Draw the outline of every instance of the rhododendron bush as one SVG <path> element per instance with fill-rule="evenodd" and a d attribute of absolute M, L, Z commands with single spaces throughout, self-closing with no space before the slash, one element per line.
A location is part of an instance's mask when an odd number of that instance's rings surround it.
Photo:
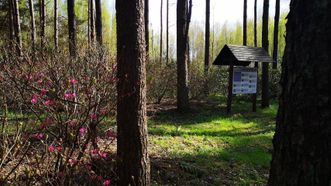
<path fill-rule="evenodd" d="M 106 122 L 110 123 L 115 114 L 116 96 L 116 67 L 107 53 L 103 51 L 85 51 L 74 59 L 59 54 L 43 56 L 15 56 L 3 50 L 2 53 L 0 79 L 2 107 L 6 105 L 11 114 L 21 113 L 26 117 L 24 121 L 7 118 L 8 113 L 3 110 L 0 159 L 0 179 L 3 183 L 18 182 L 36 184 L 44 184 L 48 183 L 61 184 L 98 183 L 102 185 L 109 185 L 111 181 L 114 167 L 109 165 L 112 161 L 112 154 L 114 150 L 110 144 L 116 139 L 116 132 L 113 128 L 107 129 Z M 110 166 L 105 167 L 106 163 Z"/>

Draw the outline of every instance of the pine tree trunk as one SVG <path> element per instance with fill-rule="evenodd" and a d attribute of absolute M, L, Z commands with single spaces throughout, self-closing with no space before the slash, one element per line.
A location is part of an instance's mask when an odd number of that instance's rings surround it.
<path fill-rule="evenodd" d="M 101 0 L 95 0 L 96 16 L 95 24 L 96 30 L 96 36 L 98 44 L 101 46 L 103 45 L 103 41 L 102 26 L 102 11 Z"/>
<path fill-rule="evenodd" d="M 261 104 L 262 108 L 270 107 L 269 106 L 269 64 L 267 63 L 263 63 L 262 66 L 262 100 Z M 268 30 L 269 8 L 269 0 L 264 0 L 263 9 L 263 17 L 262 22 L 263 20 L 262 27 L 262 46 L 268 53 L 269 49 Z"/>
<path fill-rule="evenodd" d="M 273 51 L 273 58 L 274 62 L 273 65 L 273 69 L 277 69 L 278 55 L 278 45 L 279 31 L 279 27 L 280 11 L 280 0 L 276 0 L 275 16 L 274 25 L 274 34 Z"/>
<path fill-rule="evenodd" d="M 11 44 L 13 43 L 14 37 L 15 36 L 14 29 L 13 11 L 13 3 L 12 1 L 14 0 L 8 0 L 8 11 L 9 27 L 9 36 Z"/>
<path fill-rule="evenodd" d="M 59 48 L 58 43 L 58 0 L 54 0 L 54 39 L 55 51 L 58 51 L 58 46 Z"/>
<path fill-rule="evenodd" d="M 89 36 L 89 42 L 90 46 L 93 46 L 95 41 L 95 17 L 94 4 L 94 0 L 88 0 L 89 2 L 89 23 L 88 27 L 89 29 L 89 33 L 88 38 Z"/>
<path fill-rule="evenodd" d="M 246 46 L 247 44 L 247 0 L 244 0 L 243 15 L 243 45 Z"/>
<path fill-rule="evenodd" d="M 163 0 L 161 0 L 160 11 L 160 58 L 159 56 L 160 60 L 161 65 L 163 61 Z"/>
<path fill-rule="evenodd" d="M 36 39 L 36 34 L 35 23 L 34 8 L 34 4 L 33 0 L 29 0 L 28 2 L 29 6 L 30 20 L 31 33 L 32 47 L 33 51 L 35 51 L 36 47 L 35 49 Z"/>
<path fill-rule="evenodd" d="M 45 50 L 44 49 L 46 42 L 45 34 L 46 24 L 46 5 L 45 0 L 39 0 L 39 5 L 40 11 L 39 9 L 40 17 L 39 15 L 40 19 L 40 34 L 41 42 L 40 40 L 41 44 L 41 50 Z"/>
<path fill-rule="evenodd" d="M 67 0 L 67 4 L 68 18 L 68 24 L 69 42 L 69 48 L 70 56 L 75 57 L 76 55 L 76 24 L 75 11 L 74 6 L 75 8 L 75 0 Z"/>
<path fill-rule="evenodd" d="M 274 149 L 269 181 L 269 186 L 289 185 L 298 186 L 331 185 L 331 127 L 330 123 L 331 117 L 330 97 L 331 93 L 331 78 L 330 74 L 331 70 L 331 13 L 330 9 L 331 5 L 331 1 L 327 0 L 292 0 L 290 12 L 288 16 L 286 44 L 282 67 L 282 76 L 281 81 L 282 89 L 276 127 L 276 131 L 273 142 Z"/>
<path fill-rule="evenodd" d="M 254 46 L 256 47 L 258 46 L 257 41 L 257 0 L 255 0 L 254 5 Z"/>
<path fill-rule="evenodd" d="M 188 76 L 188 62 L 189 58 L 188 51 L 188 35 L 189 27 L 191 16 L 192 5 L 192 1 L 190 0 L 190 5 L 188 0 L 178 0 L 177 3 L 177 109 L 180 111 L 187 111 L 189 108 L 189 99 Z"/>
<path fill-rule="evenodd" d="M 118 98 L 117 109 L 118 141 L 117 140 L 118 172 L 119 180 L 118 185 L 124 186 L 131 185 L 141 186 L 150 185 L 150 164 L 147 149 L 147 137 L 146 96 L 146 54 L 144 8 L 144 0 L 116 0 L 117 39 L 117 54 L 118 76 L 119 79 L 117 87 Z"/>
<path fill-rule="evenodd" d="M 166 62 L 168 65 L 169 61 L 169 0 L 167 0 L 167 4 L 166 9 L 167 9 L 166 16 Z"/>
<path fill-rule="evenodd" d="M 205 30 L 205 71 L 206 75 L 209 69 L 210 63 L 209 65 L 210 57 L 210 25 L 210 0 L 206 0 L 206 13 Z"/>
<path fill-rule="evenodd" d="M 18 55 L 22 55 L 22 40 L 21 33 L 20 18 L 19 7 L 18 0 L 13 0 L 13 10 L 14 26 L 15 36 L 16 46 L 16 50 L 18 54 Z"/>
<path fill-rule="evenodd" d="M 146 46 L 147 62 L 149 58 L 149 0 L 145 0 L 145 38 Z"/>

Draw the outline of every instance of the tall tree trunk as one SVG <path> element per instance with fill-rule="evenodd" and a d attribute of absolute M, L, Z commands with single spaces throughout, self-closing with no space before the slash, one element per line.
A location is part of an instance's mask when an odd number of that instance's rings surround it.
<path fill-rule="evenodd" d="M 139 186 L 150 185 L 150 163 L 147 150 L 147 137 L 146 96 L 146 45 L 145 41 L 144 0 L 116 0 L 117 39 L 117 53 L 118 77 L 119 79 L 117 87 L 118 102 L 117 103 L 117 115 L 118 135 L 117 148 L 119 185 L 127 186 L 128 185 L 135 185 Z"/>
<path fill-rule="evenodd" d="M 331 5 L 331 1 L 327 0 L 292 0 L 288 17 L 286 43 L 284 58 L 282 66 L 282 76 L 281 81 L 282 89 L 276 127 L 276 131 L 273 142 L 274 149 L 269 180 L 269 186 L 287 185 L 300 186 L 323 185 L 331 185 L 331 127 L 330 123 L 331 117 L 330 107 L 331 83 L 331 43 L 331 14 L 330 9 Z"/>
<path fill-rule="evenodd" d="M 41 46 L 41 50 L 45 50 L 44 49 L 46 42 L 45 34 L 46 24 L 46 5 L 45 0 L 39 0 L 39 6 L 40 10 L 39 8 L 40 26 L 40 35 L 41 41 L 40 41 Z"/>
<path fill-rule="evenodd" d="M 191 16 L 192 4 L 192 0 L 185 0 L 178 0 L 177 3 L 177 109 L 180 111 L 187 111 L 189 108 L 189 99 L 188 76 L 188 62 L 189 58 L 188 51 L 188 35 L 189 27 Z"/>
<path fill-rule="evenodd" d="M 149 0 L 145 0 L 145 38 L 146 46 L 147 62 L 149 58 Z"/>
<path fill-rule="evenodd" d="M 58 0 L 54 0 L 54 39 L 55 51 L 58 51 L 58 46 L 59 48 L 58 43 Z"/>
<path fill-rule="evenodd" d="M 255 0 L 254 5 L 254 46 L 256 47 L 258 46 L 257 41 L 257 0 Z"/>
<path fill-rule="evenodd" d="M 14 31 L 15 33 L 14 29 L 15 31 L 14 27 L 13 12 L 13 0 L 8 0 L 8 11 L 9 27 L 9 34 L 10 42 L 13 43 L 14 38 L 15 34 Z"/>
<path fill-rule="evenodd" d="M 95 41 L 95 17 L 94 4 L 94 0 L 88 0 L 89 4 L 89 8 L 88 6 L 89 12 L 88 10 L 89 16 L 89 26 L 88 24 L 89 32 L 89 36 L 88 34 L 89 42 L 90 46 L 93 46 Z"/>
<path fill-rule="evenodd" d="M 209 69 L 210 53 L 210 0 L 206 0 L 206 12 L 205 29 L 205 73 L 207 73 Z"/>
<path fill-rule="evenodd" d="M 168 65 L 169 61 L 169 0 L 167 0 L 166 4 L 167 2 L 166 10 L 167 8 L 166 17 L 166 62 Z"/>
<path fill-rule="evenodd" d="M 68 24 L 69 42 L 69 48 L 70 56 L 75 57 L 76 55 L 76 24 L 75 11 L 74 6 L 75 8 L 75 0 L 67 0 L 67 4 L 68 18 Z"/>
<path fill-rule="evenodd" d="M 160 11 L 160 62 L 162 65 L 163 59 L 163 0 L 161 0 Z"/>
<path fill-rule="evenodd" d="M 269 64 L 267 63 L 263 63 L 262 66 L 262 100 L 261 104 L 262 108 L 263 108 L 269 107 Z M 269 9 L 269 0 L 264 0 L 263 8 L 263 12 L 262 35 L 262 46 L 268 53 L 269 47 L 268 32 L 269 28 L 268 30 Z"/>
<path fill-rule="evenodd" d="M 243 45 L 246 46 L 247 44 L 247 0 L 244 0 L 243 15 Z"/>
<path fill-rule="evenodd" d="M 276 0 L 275 14 L 274 27 L 274 34 L 273 51 L 273 58 L 274 62 L 273 65 L 273 69 L 277 69 L 278 55 L 278 45 L 279 31 L 279 27 L 280 11 L 280 0 Z"/>
<path fill-rule="evenodd" d="M 35 48 L 36 40 L 36 34 L 35 23 L 34 8 L 34 4 L 33 0 L 28 0 L 29 7 L 30 19 L 31 34 L 32 46 L 33 51 L 35 51 L 36 47 Z"/>
<path fill-rule="evenodd" d="M 13 0 L 13 11 L 14 24 L 15 36 L 16 46 L 16 50 L 18 54 L 18 55 L 22 55 L 22 42 L 21 31 L 20 20 L 19 7 L 18 0 Z"/>
<path fill-rule="evenodd" d="M 100 46 L 102 46 L 103 42 L 102 25 L 102 9 L 101 0 L 95 0 L 96 16 L 96 20 L 95 24 L 96 28 L 96 35 L 97 41 Z"/>

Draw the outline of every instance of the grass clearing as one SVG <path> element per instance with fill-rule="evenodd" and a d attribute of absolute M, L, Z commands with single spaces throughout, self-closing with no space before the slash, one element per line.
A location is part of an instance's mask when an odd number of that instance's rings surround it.
<path fill-rule="evenodd" d="M 185 114 L 181 114 L 177 113 L 173 110 L 160 111 L 149 119 L 149 129 L 150 151 L 152 159 L 162 160 L 169 164 L 169 169 L 162 167 L 160 173 L 158 165 L 155 164 L 157 173 L 153 173 L 153 177 L 157 178 L 155 184 L 182 185 L 264 185 L 267 180 L 272 149 L 272 138 L 274 133 L 275 119 L 278 105 L 274 104 L 269 108 L 264 110 L 259 109 L 257 113 L 250 112 L 250 104 L 243 100 L 238 100 L 234 103 L 233 114 L 230 115 L 224 114 L 224 105 L 220 104 L 212 104 L 204 103 L 197 106 L 191 113 Z M 212 101 L 221 99 L 216 97 Z"/>

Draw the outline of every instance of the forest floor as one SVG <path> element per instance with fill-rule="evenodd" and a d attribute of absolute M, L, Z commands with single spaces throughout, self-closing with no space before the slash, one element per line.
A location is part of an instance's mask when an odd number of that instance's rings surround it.
<path fill-rule="evenodd" d="M 149 151 L 151 156 L 153 185 L 266 185 L 269 171 L 269 164 L 271 160 L 272 146 L 272 139 L 275 127 L 275 120 L 278 104 L 272 104 L 270 108 L 262 110 L 260 109 L 255 113 L 251 112 L 251 104 L 246 100 L 235 99 L 232 114 L 225 114 L 225 105 L 226 101 L 219 97 L 214 97 L 204 102 L 192 102 L 192 111 L 186 114 L 179 114 L 175 109 L 175 104 L 171 103 L 166 103 L 159 105 L 149 105 L 149 138 L 150 142 Z"/>

